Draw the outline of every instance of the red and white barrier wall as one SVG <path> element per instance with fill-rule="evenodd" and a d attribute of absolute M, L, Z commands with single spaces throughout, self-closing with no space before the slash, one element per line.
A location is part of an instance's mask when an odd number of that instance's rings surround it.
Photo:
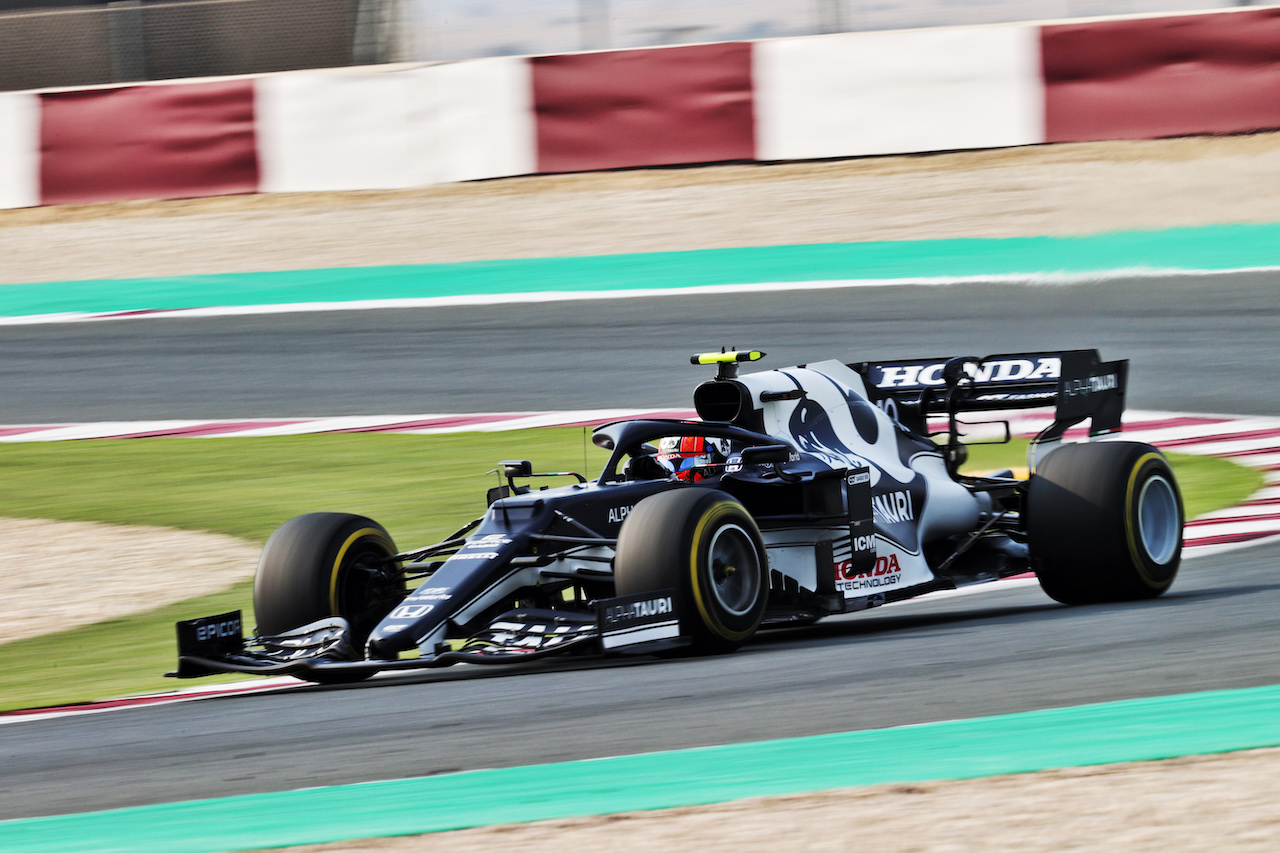
<path fill-rule="evenodd" d="M 527 59 L 495 58 L 383 73 L 315 73 L 276 75 L 255 80 L 261 192 L 280 192 L 401 188 L 536 172 L 533 106 L 530 68 Z"/>
<path fill-rule="evenodd" d="M 1042 31 L 1043 73 L 1046 93 L 1045 142 L 1149 138 L 1206 133 L 1229 133 L 1280 127 L 1280 7 L 1227 13 L 1111 21 L 1045 27 Z"/>
<path fill-rule="evenodd" d="M 254 78 L 57 92 L 0 94 L 0 207 L 82 203 L 131 198 L 177 198 L 239 193 L 401 188 L 514 175 L 746 160 L 774 161 L 1013 146 L 1043 143 L 1280 129 L 1280 7 L 1050 25 L 1022 25 L 868 33 L 518 58 L 503 57 L 391 71 L 334 69 Z"/>
<path fill-rule="evenodd" d="M 0 93 L 0 208 L 10 208 L 36 206 L 42 202 L 39 179 L 40 157 L 40 99 L 35 95 L 24 93 Z"/>
<path fill-rule="evenodd" d="M 1044 94 L 1040 69 L 1039 28 L 1031 26 L 998 27 L 857 34 L 771 41 L 755 44 L 758 160 L 787 160 L 1026 145 L 1044 141 Z"/>

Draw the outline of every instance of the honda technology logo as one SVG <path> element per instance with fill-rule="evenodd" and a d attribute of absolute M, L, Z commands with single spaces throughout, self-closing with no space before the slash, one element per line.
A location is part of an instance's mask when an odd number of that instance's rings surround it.
<path fill-rule="evenodd" d="M 975 383 L 998 383 L 1057 380 L 1061 372 L 1061 358 L 1054 356 L 1044 357 L 1000 359 L 987 362 L 976 368 L 972 365 L 965 365 L 966 372 Z M 946 362 L 878 366 L 880 377 L 874 382 L 878 388 L 906 388 L 924 386 L 942 386 L 944 382 L 942 374 Z"/>
<path fill-rule="evenodd" d="M 851 562 L 847 561 L 835 565 L 836 587 L 838 591 L 847 592 L 866 589 L 872 589 L 897 585 L 901 582 L 901 568 L 896 554 L 891 554 L 876 557 L 874 569 L 855 575 Z"/>

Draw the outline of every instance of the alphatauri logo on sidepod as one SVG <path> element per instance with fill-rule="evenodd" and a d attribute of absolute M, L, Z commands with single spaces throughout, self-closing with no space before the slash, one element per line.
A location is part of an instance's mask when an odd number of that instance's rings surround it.
<path fill-rule="evenodd" d="M 906 490 L 897 490 L 874 496 L 872 500 L 872 504 L 875 520 L 885 523 L 897 523 L 915 521 L 915 509 L 911 493 Z"/>
<path fill-rule="evenodd" d="M 917 475 L 910 483 L 894 482 L 890 477 L 882 477 L 871 498 L 874 524 L 876 531 L 909 553 L 919 553 L 919 518 L 924 509 L 926 490 L 923 476 Z"/>

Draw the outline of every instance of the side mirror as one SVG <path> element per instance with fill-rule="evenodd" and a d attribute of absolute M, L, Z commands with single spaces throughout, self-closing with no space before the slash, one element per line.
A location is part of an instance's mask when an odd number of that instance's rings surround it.
<path fill-rule="evenodd" d="M 792 451 L 791 447 L 784 445 L 765 445 L 745 448 L 741 453 L 741 458 L 744 465 L 765 464 L 783 464 L 790 460 Z"/>
<path fill-rule="evenodd" d="M 505 460 L 500 463 L 504 476 L 508 478 L 524 477 L 528 477 L 532 476 L 532 468 L 531 461 L 527 460 Z"/>

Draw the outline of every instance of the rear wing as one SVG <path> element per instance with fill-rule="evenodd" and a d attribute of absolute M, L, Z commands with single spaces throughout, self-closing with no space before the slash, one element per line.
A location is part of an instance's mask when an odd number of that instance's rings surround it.
<path fill-rule="evenodd" d="M 1088 419 L 1090 437 L 1120 432 L 1127 382 L 1128 360 L 1102 362 L 1096 349 L 1053 352 L 1021 353 L 942 359 L 922 359 L 856 363 L 848 366 L 863 376 L 870 399 L 907 428 L 922 434 L 928 433 L 927 420 L 930 415 L 946 415 L 951 423 L 958 413 L 1048 407 L 1055 409 L 1053 422 L 1035 438 L 1034 445 L 1051 445 L 1060 440 L 1067 429 Z"/>

